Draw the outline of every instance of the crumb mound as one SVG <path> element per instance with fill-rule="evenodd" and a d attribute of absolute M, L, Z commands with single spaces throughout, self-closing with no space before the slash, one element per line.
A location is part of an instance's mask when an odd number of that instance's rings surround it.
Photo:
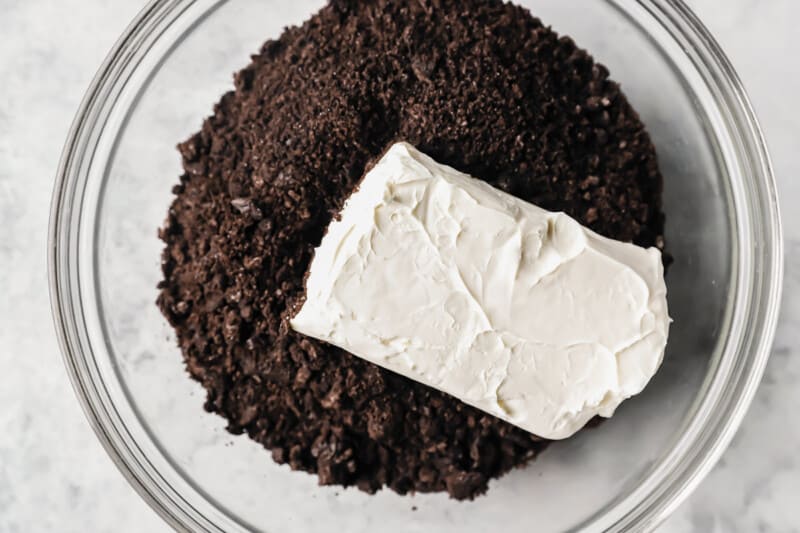
<path fill-rule="evenodd" d="M 224 95 L 199 132 L 180 145 L 185 170 L 160 236 L 166 244 L 158 305 L 175 329 L 189 373 L 207 389 L 206 408 L 227 418 L 231 433 L 245 433 L 271 451 L 274 460 L 318 475 L 320 484 L 354 486 L 370 493 L 386 486 L 400 493 L 446 491 L 454 498 L 470 499 L 486 490 L 488 481 L 528 461 L 544 449 L 548 443 L 440 392 L 391 373 L 333 347 L 293 332 L 288 325 L 289 315 L 303 299 L 303 280 L 315 246 L 370 162 L 393 140 L 406 140 L 437 160 L 547 209 L 564 211 L 603 235 L 647 246 L 662 245 L 661 181 L 654 149 L 637 115 L 607 71 L 567 37 L 560 37 L 524 9 L 498 0 L 335 0 L 301 26 L 288 28 L 278 40 L 269 41 L 235 77 L 235 90 Z"/>

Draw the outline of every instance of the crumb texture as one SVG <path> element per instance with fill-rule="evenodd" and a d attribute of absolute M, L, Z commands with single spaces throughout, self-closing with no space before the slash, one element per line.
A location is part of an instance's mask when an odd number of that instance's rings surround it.
<path fill-rule="evenodd" d="M 287 321 L 304 298 L 303 278 L 324 232 L 369 165 L 394 140 L 405 140 L 437 160 L 545 209 L 565 212 L 602 235 L 647 246 L 663 246 L 660 178 L 654 148 L 637 115 L 607 71 L 567 37 L 559 37 L 526 10 L 497 0 L 335 0 L 301 26 L 287 29 L 278 40 L 268 42 L 235 77 L 235 90 L 224 95 L 198 133 L 179 146 L 185 169 L 160 237 L 166 242 L 158 305 L 175 329 L 189 373 L 207 389 L 206 408 L 227 418 L 231 433 L 245 433 L 271 451 L 274 460 L 318 475 L 320 484 L 354 486 L 371 493 L 386 486 L 400 493 L 446 491 L 454 498 L 470 499 L 486 490 L 488 481 L 535 457 L 548 443 L 444 394 L 384 370 L 340 350 L 292 331 Z"/>

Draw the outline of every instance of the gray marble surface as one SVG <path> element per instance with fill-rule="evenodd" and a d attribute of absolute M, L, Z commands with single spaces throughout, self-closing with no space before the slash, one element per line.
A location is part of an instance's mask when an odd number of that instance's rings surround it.
<path fill-rule="evenodd" d="M 143 2 L 116 0 L 83 0 L 74 3 L 55 0 L 0 0 L 0 229 L 0 373 L 0 528 L 0 532 L 73 531 L 167 531 L 167 527 L 135 494 L 105 455 L 81 412 L 64 371 L 50 319 L 46 272 L 46 230 L 52 181 L 62 145 L 75 110 L 98 64 Z M 800 531 L 800 457 L 800 427 L 796 424 L 800 393 L 800 269 L 800 212 L 792 203 L 800 197 L 800 160 L 796 156 L 796 139 L 800 134 L 800 113 L 792 103 L 800 92 L 800 46 L 791 38 L 800 10 L 797 0 L 691 0 L 691 4 L 721 42 L 743 78 L 764 126 L 775 162 L 783 208 L 787 253 L 786 287 L 781 321 L 773 354 L 759 393 L 742 427 L 720 463 L 694 493 L 661 528 L 667 533 L 709 532 Z"/>

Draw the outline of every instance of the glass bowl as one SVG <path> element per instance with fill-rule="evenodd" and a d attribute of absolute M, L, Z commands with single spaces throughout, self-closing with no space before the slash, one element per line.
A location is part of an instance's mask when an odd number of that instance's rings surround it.
<path fill-rule="evenodd" d="M 203 411 L 204 391 L 187 377 L 172 332 L 155 306 L 162 244 L 156 238 L 181 170 L 175 144 L 196 130 L 221 94 L 232 87 L 232 75 L 267 38 L 278 36 L 284 26 L 301 22 L 322 5 L 322 0 L 155 0 L 144 9 L 114 47 L 88 91 L 66 143 L 54 195 L 50 234 L 50 279 L 53 309 L 65 360 L 80 401 L 105 448 L 139 493 L 175 528 L 202 531 L 367 531 L 375 529 L 413 531 L 480 531 L 649 530 L 663 520 L 710 469 L 732 437 L 751 400 L 767 360 L 775 326 L 782 275 L 782 243 L 773 176 L 761 132 L 737 76 L 711 36 L 685 5 L 677 0 L 533 0 L 521 2 L 562 34 L 568 34 L 610 68 L 649 128 L 658 151 L 665 182 L 668 244 L 675 258 L 668 277 L 670 311 L 675 320 L 664 365 L 644 394 L 624 404 L 612 420 L 551 447 L 535 462 L 492 483 L 488 495 L 463 504 L 439 495 L 400 496 L 385 490 L 372 497 L 353 489 L 317 486 L 315 477 L 274 464 L 267 452 L 248 439 L 227 434 L 224 419 Z"/>

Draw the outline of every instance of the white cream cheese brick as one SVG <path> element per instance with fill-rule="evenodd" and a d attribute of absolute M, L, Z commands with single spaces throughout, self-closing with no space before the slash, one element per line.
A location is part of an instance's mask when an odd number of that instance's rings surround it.
<path fill-rule="evenodd" d="M 622 401 L 642 391 L 661 364 L 670 326 L 660 251 L 601 237 L 565 214 L 549 212 L 495 189 L 488 184 L 440 164 L 404 142 L 393 145 L 365 177 L 317 248 L 307 279 L 307 299 L 290 324 L 298 332 L 326 341 L 380 366 L 440 390 L 541 437 L 557 440 L 571 436 L 596 415 L 610 417 Z"/>

